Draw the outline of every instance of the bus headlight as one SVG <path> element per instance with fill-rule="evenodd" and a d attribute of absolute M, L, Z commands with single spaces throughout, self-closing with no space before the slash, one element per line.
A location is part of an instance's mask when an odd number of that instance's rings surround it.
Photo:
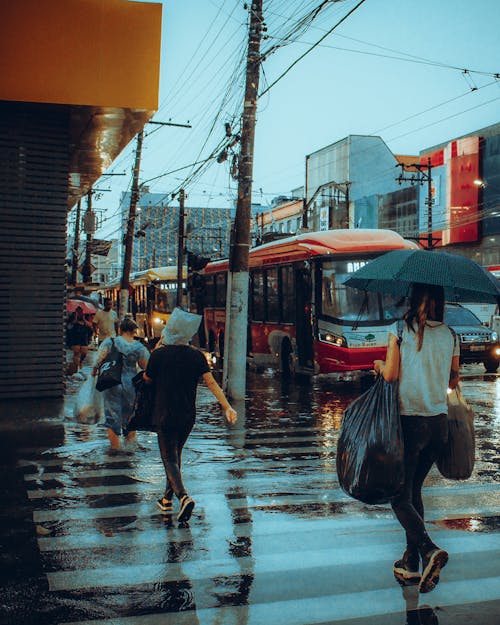
<path fill-rule="evenodd" d="M 492 342 L 497 342 L 498 340 L 498 333 L 496 331 L 492 331 L 491 336 L 491 338 L 490 336 Z"/>
<path fill-rule="evenodd" d="M 338 336 L 328 332 L 327 332 L 320 335 L 320 340 L 332 344 L 342 347 L 347 347 L 347 342 L 344 336 Z"/>

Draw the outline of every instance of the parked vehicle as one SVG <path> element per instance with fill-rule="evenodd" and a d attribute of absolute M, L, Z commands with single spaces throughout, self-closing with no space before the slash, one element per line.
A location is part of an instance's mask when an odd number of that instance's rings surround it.
<path fill-rule="evenodd" d="M 461 355 L 460 358 L 461 363 L 483 363 L 487 372 L 492 373 L 497 371 L 500 360 L 500 345 L 497 332 L 484 326 L 478 317 L 467 308 L 458 304 L 446 304 L 444 320 L 455 332 L 458 336 L 460 340 Z"/>

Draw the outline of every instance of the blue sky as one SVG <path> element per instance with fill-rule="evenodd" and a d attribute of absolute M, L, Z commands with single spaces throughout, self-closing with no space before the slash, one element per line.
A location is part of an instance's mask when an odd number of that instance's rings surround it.
<path fill-rule="evenodd" d="M 265 203 L 304 184 L 305 155 L 352 134 L 379 134 L 394 153 L 417 154 L 420 150 L 500 121 L 500 80 L 491 75 L 500 72 L 499 0 L 421 0 L 417 3 L 398 0 L 367 0 L 259 100 L 256 132 L 253 193 L 254 201 Z M 141 170 L 141 181 L 162 176 L 150 184 L 150 191 L 169 195 L 184 183 L 192 168 L 171 174 L 167 173 L 208 157 L 224 136 L 224 123 L 228 122 L 237 130 L 242 109 L 247 35 L 247 16 L 243 0 L 164 0 L 159 111 L 153 119 L 192 124 L 193 129 L 147 126 Z M 359 0 L 329 2 L 310 26 L 293 33 L 287 46 L 280 47 L 264 61 L 259 90 L 264 90 L 357 4 Z M 188 205 L 229 206 L 236 196 L 236 184 L 229 174 L 229 163 L 213 164 L 201 175 L 185 185 Z M 283 37 L 307 14 L 321 4 L 321 0 L 264 0 L 264 17 L 269 38 L 262 42 L 262 52 L 283 41 Z M 129 189 L 135 142 L 131 143 L 108 171 L 127 172 L 127 176 L 101 179 L 96 187 L 112 189 L 95 202 L 97 208 L 105 208 L 107 220 L 98 236 L 116 236 L 116 216 L 120 192 Z"/>

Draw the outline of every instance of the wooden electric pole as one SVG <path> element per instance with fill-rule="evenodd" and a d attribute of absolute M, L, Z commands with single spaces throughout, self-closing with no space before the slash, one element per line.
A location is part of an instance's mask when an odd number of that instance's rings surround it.
<path fill-rule="evenodd" d="M 179 196 L 179 208 L 178 231 L 178 243 L 177 266 L 177 291 L 176 304 L 178 307 L 182 307 L 183 295 L 183 270 L 184 258 L 185 236 L 185 228 L 184 224 L 185 218 L 184 208 L 185 198 L 185 193 L 184 189 L 180 189 Z"/>
<path fill-rule="evenodd" d="M 120 318 L 122 318 L 128 313 L 129 305 L 129 298 L 130 276 L 132 262 L 134 234 L 136 210 L 139 197 L 139 177 L 143 138 L 143 131 L 141 130 L 137 136 L 137 142 L 132 185 L 126 232 L 124 239 L 124 258 L 121 282 L 119 309 Z"/>
<path fill-rule="evenodd" d="M 79 200 L 77 205 L 75 223 L 74 237 L 73 241 L 72 254 L 72 268 L 71 272 L 70 283 L 72 286 L 76 285 L 77 279 L 79 259 L 80 233 L 81 209 L 81 200 Z"/>
<path fill-rule="evenodd" d="M 250 239 L 251 205 L 254 144 L 258 92 L 261 60 L 260 55 L 260 48 L 263 19 L 262 10 L 263 0 L 253 0 L 250 4 L 250 20 L 247 58 L 245 95 L 242 121 L 238 179 L 238 194 L 235 223 L 230 252 L 227 293 L 225 343 L 223 383 L 228 395 L 234 399 L 245 399 L 246 371 L 249 275 L 248 266 Z"/>
<path fill-rule="evenodd" d="M 82 268 L 82 282 L 90 284 L 93 271 L 91 260 L 93 235 L 96 229 L 96 223 L 95 214 L 92 209 L 92 197 L 93 191 L 91 188 L 87 194 L 87 209 L 83 221 L 83 227 L 86 234 L 86 249 L 85 256 Z"/>

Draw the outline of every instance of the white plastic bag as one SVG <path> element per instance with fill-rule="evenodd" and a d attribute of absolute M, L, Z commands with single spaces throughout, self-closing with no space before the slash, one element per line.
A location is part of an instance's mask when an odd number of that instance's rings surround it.
<path fill-rule="evenodd" d="M 74 414 L 75 418 L 79 423 L 92 425 L 97 423 L 104 415 L 104 406 L 102 393 L 98 392 L 96 388 L 96 378 L 90 376 L 82 385 L 76 399 L 74 409 Z"/>
<path fill-rule="evenodd" d="M 188 344 L 193 335 L 197 332 L 203 316 L 187 312 L 178 307 L 175 307 L 165 327 L 162 332 L 161 341 L 164 345 L 171 345 Z"/>

